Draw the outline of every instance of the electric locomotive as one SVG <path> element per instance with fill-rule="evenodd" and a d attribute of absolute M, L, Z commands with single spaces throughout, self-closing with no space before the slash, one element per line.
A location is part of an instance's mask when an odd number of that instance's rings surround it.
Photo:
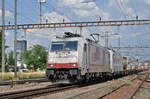
<path fill-rule="evenodd" d="M 74 34 L 69 32 L 65 32 L 65 35 L 61 37 L 57 36 L 51 40 L 51 44 L 48 57 L 48 66 L 46 70 L 46 76 L 49 80 L 53 82 L 62 81 L 76 82 L 81 81 L 89 80 L 102 77 L 110 76 L 123 73 L 123 61 L 121 55 L 107 48 L 101 46 L 96 42 L 92 40 L 86 38 L 78 34 Z"/>

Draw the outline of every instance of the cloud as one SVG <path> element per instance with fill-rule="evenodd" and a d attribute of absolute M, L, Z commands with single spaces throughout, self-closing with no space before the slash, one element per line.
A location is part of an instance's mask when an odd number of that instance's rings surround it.
<path fill-rule="evenodd" d="M 71 22 L 71 19 L 70 19 L 65 15 L 58 14 L 57 12 L 53 12 L 49 13 L 45 13 L 43 19 L 45 22 L 46 20 L 47 19 L 49 23 L 58 23 L 63 22 L 63 20 L 66 22 Z"/>
<path fill-rule="evenodd" d="M 150 4 L 150 0 L 145 0 L 147 4 Z"/>
<path fill-rule="evenodd" d="M 130 19 L 135 18 L 135 15 L 136 17 L 133 7 L 134 6 L 130 6 L 130 0 L 109 0 L 108 5 L 106 5 L 106 12 L 107 10 L 110 15 L 110 17 L 115 18 L 119 19 L 117 18 L 123 19 L 121 18 L 126 19 L 124 18 Z"/>
<path fill-rule="evenodd" d="M 44 46 L 48 47 L 48 45 L 50 42 L 50 41 L 52 38 L 53 37 L 57 35 L 58 37 L 58 35 L 60 36 L 64 34 L 64 32 L 68 32 L 77 33 L 79 34 L 80 32 L 80 28 L 60 28 L 58 29 L 37 29 L 27 30 L 27 39 L 29 43 L 28 44 L 28 49 L 31 45 L 32 46 L 36 44 L 44 45 Z M 59 14 L 56 12 L 53 12 L 49 13 L 45 13 L 43 17 L 44 21 L 46 21 L 46 18 L 50 24 L 51 23 L 62 22 L 64 18 L 65 20 L 65 22 L 71 22 L 71 18 L 70 20 L 66 15 Z M 82 28 L 82 35 L 85 37 L 89 37 L 89 33 L 90 33 L 88 29 L 86 28 Z"/>
<path fill-rule="evenodd" d="M 69 12 L 66 12 L 65 10 L 65 14 L 63 13 L 64 14 L 57 12 L 54 11 L 49 13 L 47 11 L 43 16 L 43 22 L 53 23 L 68 22 L 72 22 L 72 18 L 74 17 L 77 18 L 77 17 L 82 19 L 91 17 L 95 17 L 100 16 L 104 18 L 102 19 L 109 19 L 109 15 L 108 13 L 103 11 L 97 6 L 95 2 L 85 3 L 80 3 L 86 1 L 84 0 L 59 0 L 59 2 L 58 2 L 61 6 L 60 6 L 58 6 L 62 8 L 61 10 L 69 9 Z M 61 28 L 59 29 L 39 29 L 27 30 L 28 36 L 27 38 L 29 43 L 27 44 L 30 46 L 32 46 L 36 44 L 39 44 L 47 46 L 48 42 L 50 42 L 51 38 L 56 35 L 63 35 L 64 33 L 65 32 L 80 33 L 80 28 Z M 89 34 L 91 33 L 88 28 L 82 28 L 82 35 L 89 38 Z M 69 18 L 68 14 L 72 14 L 71 15 Z M 46 42 L 45 44 L 42 42 Z M 65 6 L 63 7 L 65 8 L 61 7 L 62 6 Z"/>
<path fill-rule="evenodd" d="M 95 2 L 91 2 L 83 3 L 87 1 L 85 0 L 59 0 L 59 4 L 60 6 L 64 6 L 66 8 L 70 9 L 71 11 L 72 12 L 76 15 L 74 16 L 81 18 L 79 19 L 84 18 L 89 18 L 93 17 L 91 18 L 98 17 L 102 17 L 102 19 L 106 20 L 110 19 L 109 17 L 109 13 L 105 12 L 99 8 L 98 4 L 97 6 Z"/>
<path fill-rule="evenodd" d="M 46 22 L 47 19 L 48 23 L 62 22 L 83 21 L 95 21 L 101 17 L 103 21 L 104 20 L 110 20 L 129 19 L 135 19 L 136 15 L 140 16 L 139 17 L 139 19 L 148 19 L 150 15 L 149 12 L 150 7 L 147 5 L 150 4 L 150 0 L 145 0 L 145 2 L 141 0 L 103 0 L 105 1 L 101 0 L 57 0 L 56 3 L 56 8 L 60 8 L 55 11 L 43 13 L 43 22 Z M 28 30 L 28 39 L 31 46 L 36 43 L 43 44 L 45 41 L 46 43 L 50 41 L 52 36 L 57 35 L 61 35 L 65 32 L 70 32 L 77 33 L 75 32 L 80 33 L 80 29 L 78 28 L 65 28 L 61 29 L 42 29 L 32 30 Z M 136 32 L 138 32 L 139 28 L 135 28 L 134 30 L 131 30 L 130 27 L 121 27 L 120 31 L 119 32 L 122 36 L 123 34 L 122 41 L 124 40 L 125 42 L 130 40 L 135 36 L 140 35 Z M 113 32 L 118 32 L 117 29 L 118 28 L 110 27 L 99 27 L 93 28 L 92 27 L 93 31 L 90 31 L 91 26 L 90 28 L 83 28 L 82 32 L 84 36 L 85 35 L 88 35 L 95 32 L 100 33 L 99 31 L 105 31 L 110 30 Z M 89 1 L 96 1 L 94 2 L 87 2 Z M 133 34 L 132 36 L 132 33 L 136 33 L 138 34 Z M 44 44 L 45 46 L 47 45 L 45 44 Z"/>
<path fill-rule="evenodd" d="M 11 18 L 12 18 L 13 15 L 11 11 L 7 10 L 5 10 L 5 16 Z M 0 9 L 0 16 L 2 16 L 2 9 Z"/>

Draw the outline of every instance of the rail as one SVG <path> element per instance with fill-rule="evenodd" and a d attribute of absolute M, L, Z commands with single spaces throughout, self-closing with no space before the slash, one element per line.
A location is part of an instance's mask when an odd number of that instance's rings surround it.
<path fill-rule="evenodd" d="M 139 90 L 143 84 L 149 76 L 149 73 L 142 81 L 134 91 L 129 95 L 128 99 L 132 99 Z"/>
<path fill-rule="evenodd" d="M 46 78 L 42 78 L 38 79 L 29 79 L 21 80 L 13 81 L 15 80 L 5 81 L 0 81 L 0 86 L 2 86 L 11 85 L 12 83 L 19 84 L 23 84 L 27 82 L 30 83 L 36 83 L 49 82 Z"/>
<path fill-rule="evenodd" d="M 101 99 L 109 95 L 118 90 L 126 85 L 125 83 L 116 88 L 112 90 L 98 98 L 99 99 Z M 145 73 L 139 73 L 137 77 L 132 79 L 132 80 L 129 81 L 133 81 L 137 79 L 139 75 L 145 75 Z M 143 83 L 144 82 L 147 76 L 144 78 L 144 80 L 142 80 L 142 83 L 140 83 L 139 89 Z M 136 92 L 133 92 L 129 97 L 133 96 L 132 97 L 134 96 Z M 130 99 L 132 98 L 127 98 Z M 138 89 L 137 88 L 137 90 L 138 90 Z"/>
<path fill-rule="evenodd" d="M 27 90 L 16 91 L 14 92 L 0 93 L 0 99 L 15 99 L 26 98 L 30 98 L 38 96 L 44 94 L 48 93 L 50 93 L 48 94 L 57 92 L 62 91 L 68 89 L 74 88 L 77 86 L 73 85 L 75 86 L 66 86 L 58 87 L 54 85 L 50 85 L 52 86 L 42 87 L 44 88 L 38 88 Z"/>

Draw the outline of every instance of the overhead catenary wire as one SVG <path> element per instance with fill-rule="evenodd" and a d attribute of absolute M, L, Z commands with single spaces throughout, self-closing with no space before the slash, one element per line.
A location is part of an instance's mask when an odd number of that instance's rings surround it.
<path fill-rule="evenodd" d="M 48 5 L 44 4 L 43 6 L 46 8 L 52 9 L 52 12 L 57 12 L 58 14 L 60 14 L 66 17 L 67 19 L 71 20 L 71 18 L 66 14 L 59 11 L 59 9 L 64 8 L 64 7 L 56 7 L 55 9 L 54 7 L 51 6 L 50 8 Z M 52 18 L 50 16 L 47 16 L 50 19 Z M 47 20 L 45 17 L 43 17 L 44 19 Z M 62 19 L 62 21 L 64 20 L 65 21 L 65 19 Z M 59 12 L 58 11 L 59 11 Z M 48 21 L 49 21 L 49 20 Z"/>
<path fill-rule="evenodd" d="M 126 20 L 126 16 L 121 6 L 120 5 L 119 1 L 117 0 L 115 0 L 115 1 L 119 8 L 121 12 L 125 18 Z"/>
<path fill-rule="evenodd" d="M 119 0 L 120 7 L 122 8 L 126 16 L 129 18 L 130 16 L 125 6 L 124 7 L 124 2 L 123 4 L 122 0 Z"/>
<path fill-rule="evenodd" d="M 130 1 L 132 2 L 130 2 L 132 6 L 132 8 L 136 16 L 138 16 L 138 14 L 136 8 L 135 1 L 133 4 L 133 0 Z"/>
<path fill-rule="evenodd" d="M 127 6 L 126 8 L 127 5 L 126 6 L 123 0 L 118 0 L 120 1 L 117 0 L 120 5 L 120 6 L 124 12 L 127 17 L 130 18 L 131 17 L 132 18 L 136 18 L 137 17 L 137 13 L 135 9 L 133 9 L 133 6 L 132 9 L 134 11 L 135 15 L 135 16 L 131 16 L 127 9 Z M 127 1 L 131 3 L 133 1 Z M 134 15 L 133 13 L 132 14 Z"/>
<path fill-rule="evenodd" d="M 36 18 L 32 18 L 29 16 L 29 12 L 28 15 L 26 12 L 23 16 L 21 12 L 17 11 L 18 19 L 18 23 L 23 20 L 20 20 L 20 17 L 23 18 L 24 21 L 29 21 L 31 23 L 32 22 L 36 22 L 37 21 Z M 10 10 L 8 11 L 15 12 L 12 10 L 13 8 L 13 5 L 9 3 L 11 2 L 7 2 L 7 0 L 6 1 L 6 5 L 7 4 L 10 6 L 8 7 L 12 8 L 12 9 L 8 9 Z M 7 21 L 9 22 L 5 24 L 11 24 L 11 21 L 13 21 L 13 18 L 10 19 L 12 20 Z M 30 11 L 30 10 L 29 9 L 29 11 Z"/>
<path fill-rule="evenodd" d="M 25 19 L 27 18 L 27 20 L 31 20 L 33 21 L 31 22 L 35 22 L 32 20 L 36 20 L 35 18 L 32 18 L 28 16 L 22 16 L 24 20 Z M 52 8 L 50 6 L 47 7 Z M 32 6 L 31 8 L 33 8 Z M 123 9 L 122 7 L 121 9 Z M 32 2 L 33 2 L 33 1 L 32 0 Z M 45 4 L 44 3 L 44 5 L 45 5 Z M 57 9 L 57 8 L 56 7 L 56 9 Z M 58 7 L 58 9 L 59 9 L 59 8 Z M 61 12 L 60 11 L 60 13 L 61 13 Z M 19 16 L 18 15 L 18 17 L 19 17 Z M 37 16 L 36 15 L 36 17 L 37 17 Z M 28 19 L 28 17 L 29 17 L 29 18 Z"/>
<path fill-rule="evenodd" d="M 30 23 L 36 21 L 36 19 L 34 19 L 28 16 L 24 16 L 19 12 L 17 12 L 18 17 L 19 17 L 23 18 L 25 22 L 26 21 L 29 21 Z M 5 24 L 11 24 L 11 20 L 12 22 L 13 20 L 14 19 L 10 20 L 9 19 L 8 23 Z M 18 24 L 19 22 L 21 20 L 18 20 Z M 14 12 L 12 10 L 9 11 Z M 18 19 L 19 19 L 20 18 L 18 18 Z"/>
<path fill-rule="evenodd" d="M 116 0 L 120 8 L 124 12 L 125 19 L 127 17 L 129 18 L 130 16 L 129 13 L 127 11 L 125 6 L 122 0 L 119 0 L 119 1 L 118 0 Z M 136 43 L 139 43 L 139 40 L 137 39 L 137 42 Z M 131 30 L 133 30 L 133 28 L 132 27 L 130 27 Z M 137 14 L 135 14 L 136 16 L 135 17 L 137 16 Z M 126 11 L 126 13 L 124 11 Z M 120 1 L 120 2 L 119 2 Z M 136 12 L 135 13 L 136 13 Z"/>

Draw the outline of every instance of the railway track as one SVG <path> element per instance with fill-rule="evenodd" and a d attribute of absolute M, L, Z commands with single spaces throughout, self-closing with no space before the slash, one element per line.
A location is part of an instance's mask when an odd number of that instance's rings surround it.
<path fill-rule="evenodd" d="M 136 94 L 144 83 L 149 77 L 150 74 L 147 74 L 146 76 L 141 82 L 135 90 L 129 95 L 128 99 L 132 99 Z"/>
<path fill-rule="evenodd" d="M 103 94 L 104 90 L 108 90 L 109 87 L 109 84 L 110 82 L 108 81 L 108 82 L 104 82 L 108 84 L 103 85 L 101 87 L 95 88 L 96 89 L 88 90 L 88 91 L 85 91 L 78 94 L 77 95 L 73 95 L 74 96 L 68 97 L 67 99 L 78 99 L 78 98 L 81 98 L 82 99 L 86 97 L 86 94 L 91 93 L 92 95 L 95 94 L 95 91 L 101 92 L 99 93 L 100 96 L 102 96 L 100 99 L 110 93 L 109 93 L 106 94 L 105 93 Z M 136 79 L 136 77 L 131 77 L 131 78 L 128 78 L 128 80 L 132 81 L 132 80 Z M 102 95 L 100 95 L 100 93 L 101 93 Z M 98 97 L 95 97 L 97 99 Z M 90 99 L 89 97 L 88 99 Z M 127 80 L 127 79 L 126 80 Z M 123 80 L 122 80 L 123 81 Z M 123 82 L 122 83 L 123 83 Z M 121 86 L 120 87 L 121 87 Z M 114 91 L 114 90 L 113 90 Z M 97 93 L 97 92 L 96 92 Z M 104 95 L 105 94 L 105 95 Z M 82 97 L 82 98 L 81 97 Z"/>
<path fill-rule="evenodd" d="M 14 81 L 16 80 L 4 81 L 0 81 L 0 86 L 5 86 L 13 84 L 13 83 L 18 84 L 24 84 L 28 82 L 29 83 L 36 83 L 49 82 L 46 78 L 41 78 L 39 79 L 28 79 L 22 80 L 18 80 Z"/>
<path fill-rule="evenodd" d="M 137 80 L 141 80 L 141 82 L 137 84 L 135 89 L 128 95 L 126 96 L 127 98 L 125 99 L 132 99 L 141 87 L 146 80 L 149 76 L 149 73 L 146 74 L 145 73 L 139 74 L 138 75 L 135 79 L 130 80 L 133 81 L 139 79 Z M 98 98 L 99 99 L 109 99 L 110 96 L 112 99 L 114 98 L 113 95 L 113 94 L 118 91 L 122 88 L 125 87 L 126 84 L 125 83 L 116 88 L 112 90 Z M 120 97 L 118 96 L 116 95 L 118 98 Z M 115 93 L 118 94 L 119 95 L 119 93 Z M 128 90 L 123 90 L 126 91 Z M 117 99 L 116 96 L 115 98 Z M 140 76 L 140 77 L 139 78 L 139 76 Z M 142 78 L 143 78 L 143 79 L 142 80 Z M 121 92 L 120 93 L 121 95 Z M 120 98 L 120 99 L 121 99 L 122 98 Z"/>
<path fill-rule="evenodd" d="M 51 94 L 59 92 L 73 89 L 78 88 L 84 87 L 98 83 L 102 82 L 100 81 L 96 81 L 94 82 L 87 83 L 83 84 L 80 84 L 80 85 L 76 83 L 72 84 L 60 84 L 50 85 L 46 87 L 32 89 L 28 90 L 24 90 L 11 92 L 4 93 L 0 93 L 0 99 L 21 99 L 19 98 L 23 99 L 26 98 L 24 99 L 28 98 L 31 99 L 29 98 L 38 97 L 44 95 Z"/>
<path fill-rule="evenodd" d="M 0 93 L 0 99 L 19 99 L 22 98 L 20 99 L 29 98 L 30 99 L 31 98 L 40 96 L 46 94 L 50 94 L 66 90 L 71 89 L 77 87 L 77 85 L 61 85 L 59 86 L 55 85 L 51 85 L 46 87 L 33 89 L 28 90 L 24 90 L 11 92 L 4 93 Z"/>
<path fill-rule="evenodd" d="M 24 90 L 11 92 L 4 93 L 0 93 L 0 99 L 15 99 L 26 98 L 30 98 L 28 99 L 35 97 L 37 97 L 45 95 L 53 94 L 55 93 L 64 91 L 73 89 L 78 88 L 84 87 L 98 83 L 101 83 L 97 81 L 95 82 L 93 82 L 80 85 L 76 84 L 56 85 L 50 85 L 46 87 L 32 89 L 28 90 Z M 121 86 L 120 87 L 116 89 L 111 92 L 108 93 L 102 97 L 98 98 L 100 99 L 110 94 L 116 90 L 122 87 L 123 86 L 125 85 L 123 85 Z M 137 78 L 133 78 L 132 80 L 136 79 Z M 102 86 L 105 87 L 107 86 Z M 103 88 L 98 88 L 101 89 Z"/>
<path fill-rule="evenodd" d="M 78 88 L 85 87 L 99 83 L 103 82 L 105 81 L 95 81 L 91 82 L 82 84 L 76 84 L 78 83 L 72 84 L 62 84 L 62 85 L 60 84 L 50 85 L 46 87 L 32 89 L 28 90 L 24 90 L 11 92 L 4 93 L 0 93 L 0 99 L 16 99 L 29 98 L 29 99 L 34 97 L 38 97 L 44 95 L 51 94 L 59 92 L 73 89 Z"/>

